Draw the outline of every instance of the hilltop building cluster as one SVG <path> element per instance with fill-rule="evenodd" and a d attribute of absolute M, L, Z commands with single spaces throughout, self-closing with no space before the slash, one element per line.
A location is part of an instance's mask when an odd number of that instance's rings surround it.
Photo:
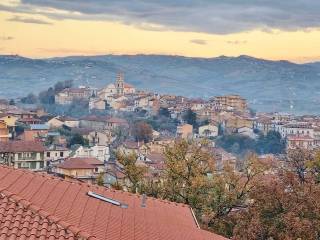
<path fill-rule="evenodd" d="M 1 193 L 0 202 L 2 207 L 9 202 L 14 203 L 17 208 L 32 212 L 32 217 L 42 219 L 50 222 L 52 228 L 58 228 L 60 232 L 52 233 L 44 227 L 32 225 L 22 233 L 18 229 L 17 234 L 25 234 L 25 238 L 33 237 L 37 238 L 63 239 L 119 239 L 111 234 L 117 233 L 122 236 L 122 229 L 134 231 L 138 234 L 143 234 L 143 239 L 153 239 L 154 235 L 148 231 L 140 229 L 136 226 L 128 227 L 127 223 L 117 222 L 122 226 L 117 230 L 98 226 L 94 219 L 103 217 L 103 223 L 112 225 L 121 216 L 127 212 L 137 220 L 146 221 L 142 215 L 145 209 L 151 214 L 156 214 L 160 217 L 153 227 L 149 220 L 147 226 L 157 229 L 158 223 L 162 226 L 158 233 L 173 239 L 183 239 L 186 232 L 194 239 L 224 239 L 223 237 L 201 230 L 193 213 L 189 207 L 122 192 L 115 192 L 108 187 L 117 182 L 128 181 L 123 173 L 123 167 L 114 156 L 116 150 L 128 153 L 135 153 L 139 159 L 139 163 L 148 167 L 148 177 L 157 177 L 165 168 L 163 151 L 166 146 L 174 142 L 176 136 L 170 136 L 152 129 L 152 138 L 148 141 L 138 141 L 129 137 L 119 142 L 119 132 L 126 131 L 131 127 L 129 119 L 122 118 L 116 115 L 104 114 L 92 114 L 91 111 L 105 111 L 108 107 L 111 112 L 130 112 L 143 111 L 151 115 L 157 115 L 161 107 L 166 106 L 170 109 L 170 118 L 176 114 L 177 118 L 181 113 L 175 110 L 176 107 L 187 108 L 192 105 L 200 110 L 205 106 L 197 100 L 191 103 L 180 97 L 160 95 L 137 90 L 131 85 L 124 82 L 124 77 L 121 72 L 117 77 L 115 83 L 110 84 L 104 88 L 96 90 L 89 87 L 69 88 L 64 89 L 55 95 L 55 103 L 59 105 L 68 105 L 83 101 L 88 101 L 88 115 L 78 118 L 65 115 L 53 115 L 46 112 L 41 107 L 32 109 L 20 107 L 5 100 L 0 100 L 0 178 L 5 179 L 8 173 L 12 176 L 10 185 L 14 188 L 5 188 L 5 181 L 1 181 Z M 75 224 L 70 214 L 79 217 L 88 224 L 92 226 L 92 230 L 79 224 L 77 229 L 68 226 Z M 23 192 L 18 190 L 22 184 L 31 193 L 43 179 L 44 183 L 37 194 L 26 196 Z M 201 136 L 217 136 L 217 128 L 212 127 L 202 127 Z M 178 126 L 182 131 L 182 137 L 192 137 L 193 133 L 192 127 L 185 125 Z M 60 205 L 66 215 L 52 211 L 51 205 Z M 8 212 L 3 212 L 14 220 L 16 226 L 23 225 L 24 221 L 17 219 Z M 106 211 L 106 207 L 111 208 L 115 215 L 111 216 L 99 213 Z M 49 201 L 50 205 L 37 200 L 36 195 Z M 80 213 L 82 208 L 93 217 L 89 218 Z M 18 200 L 19 196 L 31 203 L 26 205 Z M 117 206 L 118 200 L 126 204 L 124 208 Z M 11 232 L 1 234 L 6 238 L 12 236 Z M 94 186 L 101 180 L 104 187 Z M 83 201 L 87 201 L 86 207 L 78 205 Z M 138 204 L 131 204 L 135 201 L 142 201 L 142 207 Z M 40 211 L 32 211 L 33 207 L 41 207 Z M 54 218 L 47 220 L 48 214 Z M 183 223 L 175 224 L 183 219 Z M 69 192 L 62 193 L 69 188 Z M 78 210 L 72 206 L 79 206 Z M 80 184 L 72 184 L 76 181 Z"/>
<path fill-rule="evenodd" d="M 115 131 L 119 129 L 127 129 L 131 127 L 128 119 L 117 116 L 117 113 L 134 113 L 143 111 L 146 116 L 155 116 L 165 109 L 168 117 L 176 122 L 176 130 L 170 133 L 164 129 L 160 131 L 153 130 L 151 143 L 137 142 L 130 138 L 123 142 L 118 143 L 118 147 L 128 150 L 133 150 L 144 159 L 148 159 L 148 155 L 156 154 L 161 155 L 165 145 L 173 142 L 176 138 L 193 139 L 206 139 L 210 140 L 215 151 L 228 155 L 224 150 L 215 147 L 215 139 L 222 134 L 238 134 L 254 139 L 258 138 L 258 133 L 266 135 L 270 131 L 279 132 L 286 141 L 287 149 L 294 149 L 300 147 L 308 149 L 318 148 L 320 144 L 320 119 L 316 116 L 294 116 L 289 114 L 273 113 L 258 113 L 254 116 L 250 113 L 246 99 L 238 95 L 217 96 L 207 100 L 199 99 L 191 99 L 186 97 L 154 93 L 138 90 L 133 86 L 125 82 L 123 73 L 119 73 L 114 82 L 101 89 L 94 89 L 89 87 L 67 88 L 56 94 L 55 99 L 57 104 L 66 105 L 76 101 L 88 101 L 89 115 L 78 118 L 67 116 L 52 116 L 40 108 L 31 110 L 27 110 L 10 104 L 5 100 L 0 100 L 0 139 L 2 155 L 5 156 L 5 162 L 16 167 L 27 168 L 39 171 L 46 170 L 52 164 L 61 163 L 70 156 L 91 157 L 97 158 L 102 162 L 108 162 L 110 148 L 116 139 Z M 88 149 L 83 151 L 88 153 L 79 155 L 79 151 L 67 148 L 67 137 L 61 134 L 61 129 L 66 129 L 74 134 L 78 134 L 88 142 Z M 184 117 L 189 110 L 195 114 L 197 124 L 188 123 Z M 106 110 L 108 106 L 115 116 L 90 113 L 92 111 Z M 49 138 L 53 146 L 40 148 L 40 145 L 45 143 Z M 97 174 L 88 171 L 90 177 Z M 148 149 L 141 152 L 142 147 Z M 34 152 L 27 150 L 34 148 Z M 229 158 L 234 161 L 234 156 Z M 57 170 L 56 166 L 51 169 Z M 64 172 L 59 170 L 60 175 Z M 81 171 L 86 175 L 85 171 Z"/>
<path fill-rule="evenodd" d="M 215 147 L 214 140 L 219 134 L 219 129 L 230 132 L 237 132 L 254 137 L 253 128 L 254 119 L 250 118 L 246 100 L 236 95 L 215 97 L 206 101 L 201 99 L 189 99 L 185 97 L 172 95 L 164 95 L 138 90 L 133 86 L 125 82 L 123 73 L 119 73 L 114 82 L 101 89 L 94 89 L 89 87 L 69 88 L 64 89 L 55 95 L 56 104 L 66 105 L 80 101 L 88 101 L 89 114 L 79 118 L 68 116 L 56 116 L 46 113 L 43 108 L 31 109 L 26 109 L 10 104 L 3 99 L 0 110 L 0 162 L 18 168 L 30 169 L 34 171 L 46 171 L 67 178 L 75 178 L 94 183 L 102 171 L 106 184 L 111 184 L 116 181 L 121 181 L 121 167 L 111 156 L 110 152 L 120 149 L 128 153 L 133 152 L 137 154 L 142 163 L 150 168 L 151 174 L 155 174 L 163 170 L 164 159 L 163 152 L 164 148 L 179 138 L 190 139 L 210 139 L 213 147 L 212 151 L 223 159 L 234 162 L 235 157 L 221 149 Z M 147 141 L 137 141 L 130 136 L 122 141 L 115 143 L 119 129 L 128 131 L 132 127 L 129 119 L 118 116 L 117 113 L 135 113 L 144 112 L 145 116 L 157 116 L 165 109 L 167 118 L 174 120 L 176 128 L 171 132 L 164 129 L 158 130 L 152 129 L 151 139 Z M 75 135 L 86 141 L 86 146 L 71 146 L 69 136 L 64 133 Z M 183 118 L 187 111 L 192 111 L 196 116 L 195 121 L 201 123 L 200 125 L 190 124 Z M 91 113 L 91 111 L 103 111 L 107 108 L 115 114 L 110 115 Z"/>
<path fill-rule="evenodd" d="M 129 154 L 134 152 L 138 159 L 138 164 L 145 166 L 148 170 L 147 177 L 156 178 L 165 170 L 165 162 L 164 149 L 179 139 L 191 139 L 200 143 L 203 139 L 210 143 L 206 147 L 208 152 L 214 156 L 217 169 L 222 169 L 227 162 L 237 172 L 237 157 L 221 148 L 216 146 L 216 142 L 222 134 L 245 136 L 250 139 L 256 139 L 261 135 L 266 135 L 271 131 L 278 132 L 285 141 L 287 150 L 298 148 L 315 149 L 320 147 L 320 118 L 316 116 L 294 116 L 289 114 L 275 113 L 262 113 L 252 114 L 245 99 L 238 95 L 217 96 L 206 100 L 142 91 L 125 82 L 123 73 L 119 73 L 114 82 L 101 89 L 94 89 L 89 87 L 67 88 L 55 94 L 55 104 L 66 105 L 74 104 L 78 101 L 88 101 L 88 115 L 77 118 L 65 115 L 53 115 L 45 112 L 43 108 L 28 109 L 11 104 L 5 100 L 0 100 L 0 164 L 18 169 L 26 169 L 36 172 L 44 172 L 55 176 L 54 178 L 46 177 L 48 185 L 57 181 L 56 176 L 68 180 L 77 180 L 95 185 L 102 178 L 103 186 L 110 186 L 115 183 L 126 182 L 126 177 L 123 173 L 123 167 L 114 156 L 114 152 L 119 151 Z M 174 129 L 152 128 L 146 141 L 134 136 L 133 132 L 135 126 L 131 118 L 135 115 L 143 114 L 142 119 L 146 117 L 165 117 L 174 123 Z M 0 178 L 4 176 L 8 171 L 19 176 L 23 173 L 24 178 L 34 174 L 5 167 L 0 167 Z M 61 202 L 62 196 L 56 197 L 50 195 L 55 203 Z M 189 231 L 196 235 L 199 230 L 190 227 Z M 205 239 L 223 239 L 212 235 Z M 183 208 L 176 206 L 177 214 Z M 164 204 L 153 200 L 160 207 Z M 128 201 L 133 197 L 125 195 Z M 267 156 L 259 156 L 263 159 Z M 102 114 L 106 112 L 113 114 Z"/>

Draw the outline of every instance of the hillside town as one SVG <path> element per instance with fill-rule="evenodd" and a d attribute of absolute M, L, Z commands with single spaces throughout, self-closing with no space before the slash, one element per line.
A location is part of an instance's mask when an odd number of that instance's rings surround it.
<path fill-rule="evenodd" d="M 133 193 L 140 193 L 128 172 L 128 165 L 123 159 L 133 157 L 133 165 L 146 169 L 142 177 L 151 181 L 160 181 L 162 175 L 167 172 L 168 162 L 167 148 L 183 142 L 187 142 L 203 147 L 204 151 L 211 156 L 215 171 L 223 172 L 227 165 L 234 172 L 243 172 L 246 164 L 245 159 L 253 152 L 261 162 L 271 162 L 277 166 L 288 167 L 286 157 L 289 151 L 296 149 L 315 150 L 320 147 L 320 118 L 316 116 L 296 116 L 284 113 L 270 113 L 254 112 L 243 97 L 236 95 L 213 96 L 209 99 L 193 99 L 182 96 L 164 95 L 137 89 L 132 85 L 125 82 L 124 73 L 117 73 L 114 82 L 100 89 L 84 86 L 75 87 L 70 85 L 60 88 L 54 94 L 54 105 L 60 107 L 81 105 L 84 114 L 78 117 L 66 112 L 60 115 L 50 112 L 45 104 L 22 104 L 22 99 L 0 100 L 0 172 L 1 179 L 7 174 L 19 177 L 19 181 L 10 180 L 6 183 L 0 183 L 1 188 L 6 184 L 12 187 L 33 178 L 30 183 L 36 185 L 40 177 L 20 170 L 28 170 L 41 173 L 46 180 L 40 191 L 54 184 L 60 179 L 66 180 L 64 188 L 68 188 L 71 194 L 70 181 L 75 181 L 82 185 L 89 184 L 89 189 L 100 192 L 105 190 L 96 190 L 95 186 L 122 189 L 124 193 L 115 193 L 113 199 L 119 198 L 131 203 L 134 197 L 128 193 L 135 186 Z M 219 236 L 199 230 L 191 224 L 190 234 L 196 239 L 225 239 Z M 172 205 L 170 221 L 174 222 L 179 211 L 185 214 L 182 205 Z M 62 191 L 57 197 L 51 192 L 47 197 L 57 204 L 63 198 Z M 152 200 L 155 207 L 161 209 L 166 207 L 162 200 Z M 194 216 L 188 213 L 182 221 L 191 221 Z M 85 193 L 81 192 L 79 199 L 88 197 Z M 175 231 L 185 231 L 185 228 L 176 228 Z M 50 212 L 50 206 L 42 208 Z M 93 224 L 86 218 L 87 224 Z M 145 201 L 144 193 L 141 202 Z M 92 230 L 96 235 L 98 230 Z"/>
<path fill-rule="evenodd" d="M 119 73 L 114 82 L 101 89 L 81 86 L 65 88 L 55 94 L 55 104 L 62 106 L 84 101 L 88 103 L 87 115 L 77 118 L 66 115 L 54 115 L 46 112 L 43 107 L 25 108 L 14 105 L 4 98 L 0 102 L 0 140 L 1 162 L 9 166 L 37 171 L 43 171 L 66 178 L 75 178 L 95 183 L 102 172 L 104 184 L 109 185 L 121 180 L 121 166 L 116 160 L 113 153 L 119 150 L 129 153 L 134 152 L 139 157 L 139 163 L 147 166 L 151 172 L 158 172 L 162 170 L 164 148 L 179 139 L 192 140 L 200 143 L 204 139 L 210 143 L 210 150 L 213 155 L 218 156 L 221 161 L 232 163 L 237 170 L 237 162 L 241 161 L 237 155 L 216 144 L 222 135 L 235 135 L 254 140 L 271 132 L 277 132 L 285 144 L 283 151 L 266 153 L 262 152 L 258 155 L 280 159 L 289 149 L 303 148 L 311 150 L 320 147 L 320 118 L 316 116 L 296 116 L 284 113 L 252 113 L 246 100 L 238 95 L 215 96 L 207 100 L 199 99 L 191 99 L 183 96 L 165 95 L 139 90 L 124 81 L 124 73 Z M 164 126 L 144 120 L 149 118 L 164 120 Z M 76 169 L 79 163 L 86 166 L 85 170 Z"/>

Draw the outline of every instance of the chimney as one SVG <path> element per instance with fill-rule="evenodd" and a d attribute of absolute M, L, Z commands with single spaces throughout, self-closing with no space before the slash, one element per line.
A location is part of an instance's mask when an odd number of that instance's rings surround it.
<path fill-rule="evenodd" d="M 146 194 L 143 194 L 142 197 L 141 203 L 141 207 L 144 208 L 146 207 Z"/>

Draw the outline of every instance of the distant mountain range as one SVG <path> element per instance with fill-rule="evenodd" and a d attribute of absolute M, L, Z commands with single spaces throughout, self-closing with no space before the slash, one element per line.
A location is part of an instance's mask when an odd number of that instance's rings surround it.
<path fill-rule="evenodd" d="M 36 93 L 49 87 L 60 81 L 73 79 L 76 85 L 88 85 L 96 87 L 102 87 L 115 80 L 116 73 L 122 70 L 125 74 L 125 81 L 134 85 L 138 88 L 164 93 L 183 95 L 190 97 L 199 97 L 208 98 L 212 96 L 226 94 L 239 94 L 248 99 L 251 107 L 259 111 L 280 111 L 298 114 L 320 114 L 320 63 L 297 64 L 286 61 L 273 61 L 255 58 L 243 55 L 238 57 L 194 58 L 176 56 L 154 55 L 115 55 L 93 56 L 82 56 L 42 59 L 33 59 L 10 55 L 0 55 L 0 98 L 12 98 L 24 96 L 31 92 Z"/>

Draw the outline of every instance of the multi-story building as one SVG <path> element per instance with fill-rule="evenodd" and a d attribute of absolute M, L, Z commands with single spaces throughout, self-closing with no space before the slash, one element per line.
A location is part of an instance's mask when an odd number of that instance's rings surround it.
<path fill-rule="evenodd" d="M 288 135 L 287 138 L 287 149 L 290 150 L 290 149 L 303 148 L 311 150 L 315 148 L 316 144 L 316 142 L 314 138 L 307 135 L 299 135 L 295 134 L 297 135 Z"/>
<path fill-rule="evenodd" d="M 12 115 L 4 113 L 1 113 L 0 116 L 0 121 L 3 121 L 7 126 L 9 132 L 10 138 L 11 139 L 13 139 L 15 137 L 16 133 L 15 129 L 16 127 L 16 122 L 18 118 Z"/>
<path fill-rule="evenodd" d="M 115 117 L 112 117 L 107 120 L 107 129 L 114 129 L 120 127 L 129 127 L 129 126 L 128 122 L 124 119 Z"/>
<path fill-rule="evenodd" d="M 105 110 L 106 108 L 106 104 L 105 100 L 102 100 L 98 98 L 91 98 L 89 102 L 89 110 L 95 110 L 93 109 L 100 110 Z"/>
<path fill-rule="evenodd" d="M 108 146 L 94 145 L 96 146 L 88 147 L 89 148 L 81 146 L 77 149 L 75 151 L 74 155 L 75 157 L 86 158 L 95 158 L 101 161 L 102 162 L 108 161 L 110 157 L 109 147 Z"/>
<path fill-rule="evenodd" d="M 247 100 L 238 95 L 227 95 L 225 96 L 219 96 L 215 97 L 214 102 L 215 100 L 215 107 L 217 110 L 228 111 L 234 111 L 243 112 L 247 110 Z"/>
<path fill-rule="evenodd" d="M 134 86 L 124 82 L 124 74 L 121 72 L 120 71 L 117 75 L 116 80 L 114 83 L 111 83 L 107 86 L 99 91 L 98 92 L 98 97 L 103 100 L 108 100 L 108 98 L 113 96 L 116 95 L 121 96 L 130 94 L 134 94 L 136 91 L 134 87 Z"/>
<path fill-rule="evenodd" d="M 50 119 L 46 124 L 51 128 L 59 128 L 63 126 L 63 125 L 68 127 L 73 128 L 79 127 L 79 120 L 71 117 L 65 116 L 57 116 L 55 117 Z"/>
<path fill-rule="evenodd" d="M 181 138 L 185 139 L 192 138 L 193 134 L 193 126 L 189 124 L 182 124 L 184 125 L 177 126 L 176 136 L 177 138 Z"/>
<path fill-rule="evenodd" d="M 24 168 L 29 169 L 35 171 L 40 171 L 45 169 L 47 165 L 47 161 L 45 159 L 44 154 L 46 150 L 43 145 L 39 142 L 29 141 L 11 141 L 6 143 L 0 143 L 0 162 L 7 165 L 12 166 L 16 168 Z"/>
<path fill-rule="evenodd" d="M 96 183 L 97 177 L 98 179 L 99 174 L 103 174 L 105 172 L 104 163 L 99 160 L 95 158 L 89 157 L 76 157 L 74 158 L 70 158 L 63 162 L 63 163 L 56 165 L 54 169 L 53 167 L 53 172 L 59 176 L 60 176 L 66 179 L 77 179 L 91 183 Z"/>
<path fill-rule="evenodd" d="M 0 143 L 3 142 L 8 142 L 9 140 L 10 135 L 9 134 L 9 130 L 6 123 L 4 121 L 0 121 Z"/>
<path fill-rule="evenodd" d="M 274 125 L 274 124 L 271 118 L 265 117 L 261 117 L 257 119 L 256 119 L 253 124 L 254 125 L 253 128 L 258 130 L 265 135 L 270 131 L 271 131 L 275 130 Z"/>
<path fill-rule="evenodd" d="M 308 136 L 312 138 L 314 138 L 314 131 L 313 127 L 309 124 L 301 123 L 290 123 L 288 124 L 280 125 L 275 125 L 275 130 L 279 132 L 283 138 L 285 138 L 289 135 L 297 135 Z"/>
<path fill-rule="evenodd" d="M 68 158 L 70 156 L 71 152 L 71 150 L 65 147 L 57 146 L 53 145 L 48 147 L 47 148 L 45 152 L 45 157 L 46 161 L 54 162 L 59 160 Z"/>
<path fill-rule="evenodd" d="M 218 127 L 214 125 L 208 124 L 210 125 L 206 125 L 199 127 L 198 132 L 199 132 L 199 136 L 202 137 L 214 137 L 218 136 Z"/>
<path fill-rule="evenodd" d="M 55 103 L 63 105 L 71 104 L 73 101 L 80 100 L 88 100 L 91 95 L 92 95 L 92 90 L 87 87 L 80 87 L 78 88 L 67 88 L 55 95 Z"/>
<path fill-rule="evenodd" d="M 31 124 L 30 127 L 30 129 L 25 129 L 23 133 L 20 138 L 25 141 L 26 141 L 45 140 L 48 135 L 49 130 L 49 126 L 45 124 Z"/>
<path fill-rule="evenodd" d="M 238 129 L 243 127 L 252 128 L 253 130 L 254 121 L 253 119 L 246 117 L 237 115 L 233 115 L 229 117 L 226 117 L 224 121 L 223 122 L 224 127 L 227 132 L 236 132 L 237 130 Z"/>
<path fill-rule="evenodd" d="M 107 123 L 108 117 L 102 116 L 90 115 L 85 117 L 84 117 L 80 119 L 80 121 L 79 126 L 82 128 L 89 128 L 95 130 L 102 130 L 107 128 Z"/>
<path fill-rule="evenodd" d="M 119 127 L 128 127 L 128 122 L 124 119 L 114 117 L 98 116 L 94 115 L 90 115 L 80 119 L 80 127 L 86 128 L 90 128 L 95 130 L 99 130 L 112 129 Z"/>
<path fill-rule="evenodd" d="M 111 130 L 107 129 L 108 130 L 98 130 L 92 131 L 88 134 L 87 138 L 89 141 L 90 146 L 99 145 L 103 146 L 107 146 L 112 143 L 115 138 L 113 135 L 113 133 Z"/>

